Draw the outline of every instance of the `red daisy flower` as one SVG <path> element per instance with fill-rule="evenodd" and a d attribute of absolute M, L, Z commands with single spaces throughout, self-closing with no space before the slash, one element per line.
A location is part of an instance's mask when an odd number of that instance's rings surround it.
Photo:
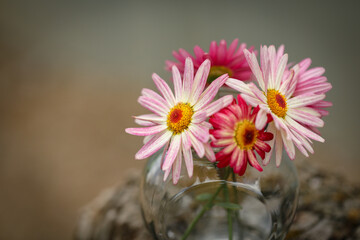
<path fill-rule="evenodd" d="M 216 155 L 216 159 L 218 162 L 218 167 L 222 168 L 228 166 L 232 167 L 235 173 L 242 175 L 244 174 L 247 167 L 247 162 L 259 171 L 263 170 L 256 158 L 255 151 L 263 160 L 266 154 L 270 152 L 271 146 L 265 142 L 273 139 L 273 134 L 260 129 L 260 130 L 255 127 L 255 121 L 260 107 L 256 107 L 252 111 L 252 107 L 247 105 L 240 95 L 237 96 L 238 104 L 234 98 L 232 104 L 211 116 L 209 120 L 214 129 L 210 129 L 210 134 L 213 136 L 212 147 L 222 148 Z"/>

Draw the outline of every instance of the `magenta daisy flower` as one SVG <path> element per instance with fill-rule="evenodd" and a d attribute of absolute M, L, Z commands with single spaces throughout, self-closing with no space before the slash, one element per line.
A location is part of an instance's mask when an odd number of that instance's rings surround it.
<path fill-rule="evenodd" d="M 259 107 L 256 107 L 252 112 L 252 107 L 247 105 L 240 95 L 238 95 L 238 103 L 234 100 L 232 104 L 213 115 L 208 121 L 214 126 L 210 131 L 210 133 L 214 138 L 211 144 L 214 147 L 224 148 L 216 154 L 216 159 L 220 168 L 230 166 L 234 169 L 234 172 L 243 175 L 247 167 L 247 161 L 253 167 L 260 171 L 264 170 L 256 160 L 255 150 L 263 160 L 265 157 L 266 153 L 270 152 L 271 148 L 266 142 L 271 140 L 273 138 L 273 134 L 263 131 L 265 130 L 256 128 L 255 123 Z"/>
<path fill-rule="evenodd" d="M 243 53 L 243 50 L 246 49 L 246 44 L 242 43 L 238 48 L 238 39 L 236 39 L 229 45 L 231 46 L 227 47 L 227 42 L 222 39 L 218 45 L 216 41 L 212 41 L 210 45 L 209 52 L 207 53 L 201 48 L 198 46 L 194 47 L 194 56 L 193 56 L 185 50 L 180 48 L 178 52 L 173 51 L 173 55 L 179 62 L 166 61 L 166 69 L 171 70 L 172 66 L 176 65 L 183 75 L 185 63 L 185 59 L 189 57 L 193 60 L 195 69 L 197 71 L 202 62 L 206 59 L 210 59 L 211 65 L 210 72 L 208 78 L 208 83 L 210 83 L 217 78 L 222 75 L 227 73 L 229 77 L 244 81 L 250 80 L 252 73 L 246 60 Z M 249 51 L 253 51 L 253 47 L 250 47 Z"/>
<path fill-rule="evenodd" d="M 294 95 L 298 80 L 297 75 L 299 71 L 299 65 L 296 65 L 289 70 L 289 74 L 284 74 L 287 64 L 288 58 L 287 54 L 283 54 L 283 47 L 280 47 L 277 53 L 274 46 L 267 47 L 263 46 L 260 51 L 261 68 L 259 65 L 255 55 L 245 49 L 244 52 L 250 67 L 255 75 L 259 88 L 253 83 L 246 84 L 240 81 L 229 79 L 226 84 L 231 87 L 241 92 L 244 99 L 253 106 L 259 106 L 260 108 L 256 121 L 256 126 L 259 130 L 266 125 L 266 114 L 271 114 L 274 122 L 269 124 L 268 131 L 274 133 L 274 140 L 276 155 L 276 164 L 280 165 L 282 154 L 282 147 L 284 146 L 287 153 L 291 159 L 295 159 L 295 151 L 294 144 L 306 156 L 308 156 L 307 151 L 314 153 L 311 144 L 311 139 L 322 142 L 324 142 L 323 138 L 309 129 L 307 126 L 318 127 L 322 127 L 324 124 L 319 115 L 312 109 L 308 107 L 319 102 L 325 98 L 325 94 L 312 91 L 304 91 L 295 96 Z M 262 161 L 266 165 L 270 161 L 270 154 Z"/>
<path fill-rule="evenodd" d="M 135 121 L 139 124 L 145 126 L 141 128 L 127 128 L 126 132 L 130 134 L 147 137 L 144 145 L 135 155 L 135 159 L 144 159 L 150 156 L 165 146 L 163 156 L 163 161 L 162 168 L 165 172 L 164 181 L 172 169 L 173 183 L 176 184 L 180 177 L 182 159 L 184 158 L 189 177 L 191 177 L 193 172 L 193 161 L 191 147 L 194 148 L 199 157 L 207 156 L 212 162 L 216 159 L 208 143 L 209 139 L 209 129 L 212 125 L 205 121 L 209 116 L 231 103 L 232 97 L 226 96 L 211 103 L 220 88 L 229 77 L 226 75 L 222 75 L 211 84 L 203 91 L 205 87 L 210 68 L 210 61 L 206 60 L 201 64 L 195 76 L 192 60 L 188 57 L 185 64 L 184 77 L 182 79 L 179 71 L 175 65 L 172 69 L 175 96 L 167 83 L 156 74 L 151 75 L 155 83 L 162 96 L 149 89 L 143 89 L 138 101 L 142 106 L 153 112 L 152 114 L 147 114 L 135 117 Z"/>

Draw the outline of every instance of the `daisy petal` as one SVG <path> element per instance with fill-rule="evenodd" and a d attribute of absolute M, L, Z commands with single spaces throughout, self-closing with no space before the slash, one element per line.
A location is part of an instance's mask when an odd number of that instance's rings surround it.
<path fill-rule="evenodd" d="M 147 136 L 156 134 L 168 128 L 167 127 L 166 125 L 156 125 L 156 126 L 141 128 L 126 128 L 125 131 L 130 134 L 140 136 Z"/>
<path fill-rule="evenodd" d="M 263 171 L 262 167 L 260 165 L 257 161 L 256 157 L 253 151 L 251 150 L 247 150 L 247 154 L 249 161 L 250 165 L 255 168 L 259 171 L 261 171 L 259 172 Z"/>
<path fill-rule="evenodd" d="M 155 114 L 142 114 L 144 115 L 134 116 L 135 120 L 139 120 L 146 121 L 154 123 L 161 123 L 166 122 L 166 118 L 165 118 L 161 116 L 159 116 Z"/>
<path fill-rule="evenodd" d="M 143 120 L 139 119 L 135 119 L 135 123 L 139 124 L 137 125 L 145 126 L 150 127 L 148 126 L 153 126 L 158 125 L 153 122 Z"/>
<path fill-rule="evenodd" d="M 205 110 L 201 110 L 203 111 L 196 111 L 193 116 L 192 118 L 192 122 L 195 123 L 200 123 L 206 120 L 207 116 L 207 114 Z"/>
<path fill-rule="evenodd" d="M 231 88 L 238 91 L 238 92 L 246 94 L 252 96 L 254 96 L 248 85 L 245 83 L 236 79 L 230 78 L 229 77 L 225 83 L 225 84 Z"/>
<path fill-rule="evenodd" d="M 194 106 L 194 110 L 196 111 L 203 108 L 204 106 L 208 105 L 209 102 L 213 100 L 219 89 L 225 82 L 228 78 L 228 74 L 224 74 L 212 82 L 208 88 L 201 94 L 200 99 Z"/>
<path fill-rule="evenodd" d="M 285 120 L 289 123 L 293 130 L 303 135 L 312 139 L 320 142 L 324 142 L 325 141 L 322 137 L 306 128 L 292 119 L 293 118 L 288 117 L 287 116 Z"/>
<path fill-rule="evenodd" d="M 276 166 L 279 167 L 281 163 L 282 157 L 282 150 L 283 146 L 282 135 L 281 137 L 282 133 L 283 132 L 277 131 L 277 132 L 274 136 L 276 137 L 275 141 L 275 145 L 276 161 Z"/>
<path fill-rule="evenodd" d="M 143 90 L 142 88 L 141 94 L 144 96 L 155 99 L 156 100 L 166 106 L 167 106 L 170 110 L 171 106 L 168 102 L 167 103 L 163 97 L 162 97 L 157 93 L 150 89 L 144 88 Z"/>
<path fill-rule="evenodd" d="M 170 174 L 170 173 L 172 169 L 170 168 L 166 170 L 165 171 L 163 181 L 167 181 L 166 180 Z"/>
<path fill-rule="evenodd" d="M 292 98 L 287 101 L 289 108 L 293 108 L 304 107 L 304 106 L 313 104 L 324 99 L 325 98 L 325 94 L 313 95 L 307 95 L 303 94 L 305 95 L 300 95 Z"/>
<path fill-rule="evenodd" d="M 189 136 L 187 132 L 187 129 L 185 132 L 184 130 L 181 134 L 182 141 L 182 145 L 184 146 L 186 150 L 190 150 L 191 146 L 191 141 Z"/>
<path fill-rule="evenodd" d="M 177 70 L 179 69 L 175 66 L 172 67 L 172 72 L 174 84 L 175 96 L 176 102 L 178 102 L 182 100 L 180 99 L 182 96 L 183 86 L 179 70 Z"/>
<path fill-rule="evenodd" d="M 276 70 L 275 85 L 276 89 L 279 89 L 282 80 L 283 74 L 287 64 L 288 59 L 288 55 L 286 54 L 284 54 L 281 58 L 278 67 L 277 72 Z"/>
<path fill-rule="evenodd" d="M 212 148 L 209 143 L 205 143 L 204 145 L 205 153 L 205 157 L 211 162 L 215 162 L 216 160 L 215 154 Z"/>
<path fill-rule="evenodd" d="M 239 164 L 240 161 L 242 165 L 247 162 L 243 161 L 245 159 L 239 159 L 239 154 L 243 151 L 239 148 L 235 148 L 232 153 L 231 156 L 229 165 L 234 168 L 238 164 Z"/>
<path fill-rule="evenodd" d="M 255 125 L 258 130 L 260 130 L 264 129 L 264 128 L 267 123 L 267 112 L 262 109 L 260 109 L 258 113 L 255 121 Z"/>
<path fill-rule="evenodd" d="M 171 139 L 171 142 L 165 158 L 164 162 L 162 166 L 162 170 L 166 170 L 172 166 L 179 152 L 179 151 L 181 144 L 181 135 L 177 134 L 178 135 L 174 135 Z"/>
<path fill-rule="evenodd" d="M 273 123 L 270 123 L 268 127 L 268 132 L 269 132 L 273 134 L 273 139 L 268 142 L 268 143 L 271 148 L 271 150 L 267 153 L 265 154 L 265 158 L 263 160 L 263 164 L 264 166 L 268 165 L 269 161 L 270 163 L 270 157 L 271 159 L 274 144 L 276 136 L 277 131 Z"/>
<path fill-rule="evenodd" d="M 257 99 L 258 98 L 262 103 L 266 103 L 267 102 L 267 98 L 265 97 L 264 92 L 260 91 L 255 84 L 251 83 L 248 84 L 248 85 L 250 89 Z"/>
<path fill-rule="evenodd" d="M 198 100 L 205 86 L 210 69 L 210 62 L 209 60 L 205 60 L 201 65 L 195 75 L 191 93 L 189 101 L 191 105 L 194 105 Z"/>
<path fill-rule="evenodd" d="M 203 127 L 200 125 L 191 124 L 189 127 L 189 131 L 200 141 L 203 143 L 205 143 L 209 141 L 209 131 L 208 129 Z"/>
<path fill-rule="evenodd" d="M 174 185 L 178 183 L 179 179 L 180 179 L 181 169 L 182 158 L 181 151 L 179 151 L 175 161 L 174 164 L 173 169 L 172 167 L 173 171 L 173 177 L 172 175 L 173 183 Z"/>
<path fill-rule="evenodd" d="M 232 101 L 233 100 L 233 96 L 229 95 L 227 95 L 213 102 L 206 107 L 205 106 L 204 111 L 206 111 L 206 116 L 208 117 L 219 111 L 221 109 L 228 106 Z"/>
<path fill-rule="evenodd" d="M 136 154 L 135 157 L 137 159 L 144 159 L 152 155 L 153 154 L 165 145 L 170 139 L 172 135 L 173 134 L 169 131 L 165 130 L 165 131 L 158 133 L 155 137 L 150 140 L 145 144 L 143 146 Z"/>
<path fill-rule="evenodd" d="M 188 176 L 191 178 L 193 174 L 193 157 L 191 149 L 186 149 L 183 145 L 183 149 L 182 149 L 185 162 L 186 168 L 187 168 Z"/>
<path fill-rule="evenodd" d="M 247 49 L 244 49 L 244 54 L 251 69 L 259 85 L 262 90 L 265 90 L 265 84 L 262 73 L 259 66 L 258 62 L 254 53 L 250 53 Z"/>
<path fill-rule="evenodd" d="M 170 88 L 166 82 L 156 74 L 154 73 L 152 76 L 152 78 L 154 82 L 158 89 L 161 93 L 167 102 L 169 102 L 171 106 L 175 105 L 175 98 Z"/>
<path fill-rule="evenodd" d="M 324 121 L 318 117 L 315 116 L 306 112 L 301 111 L 296 109 L 290 109 L 292 110 L 287 112 L 288 116 L 297 121 L 300 123 L 305 124 L 309 126 L 319 127 L 323 127 L 324 125 Z"/>
<path fill-rule="evenodd" d="M 191 91 L 193 82 L 194 72 L 194 68 L 193 63 L 190 58 L 187 58 L 185 62 L 185 66 L 183 84 L 183 92 L 182 101 L 184 102 L 188 102 L 189 98 L 189 95 Z"/>
<path fill-rule="evenodd" d="M 285 149 L 290 159 L 293 160 L 295 159 L 295 150 L 294 146 L 293 141 L 292 141 L 288 139 L 287 138 L 285 133 L 282 129 L 281 132 L 282 132 L 281 134 L 282 140 L 284 144 Z"/>
<path fill-rule="evenodd" d="M 190 137 L 191 143 L 197 154 L 201 159 L 204 155 L 205 153 L 205 150 L 203 144 L 190 132 L 188 132 L 188 134 Z"/>
<path fill-rule="evenodd" d="M 151 111 L 160 116 L 166 116 L 169 109 L 160 102 L 155 99 L 144 96 L 140 96 L 138 99 L 138 102 L 144 107 Z"/>

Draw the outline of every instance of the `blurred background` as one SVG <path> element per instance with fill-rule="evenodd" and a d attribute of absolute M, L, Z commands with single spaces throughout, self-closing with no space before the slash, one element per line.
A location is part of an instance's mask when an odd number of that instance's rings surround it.
<path fill-rule="evenodd" d="M 171 52 L 181 47 L 189 51 L 197 44 L 207 50 L 211 40 L 225 39 L 230 42 L 235 38 L 259 48 L 260 44 L 285 44 L 290 60 L 296 62 L 308 57 L 312 57 L 313 65 L 326 67 L 326 75 L 333 86 L 326 99 L 335 103 L 329 116 L 325 118 L 326 125 L 321 131 L 327 143 L 314 143 L 315 154 L 311 156 L 311 161 L 318 166 L 343 174 L 349 181 L 360 183 L 360 158 L 358 153 L 360 132 L 358 124 L 360 115 L 359 98 L 359 56 L 360 1 L 215 1 L 202 1 L 0 1 L 0 239 L 71 239 L 81 209 L 104 189 L 122 182 L 131 168 L 142 168 L 145 161 L 135 161 L 133 156 L 142 144 L 143 139 L 125 134 L 124 128 L 134 126 L 131 116 L 147 112 L 136 101 L 143 87 L 155 89 L 150 75 L 154 72 L 167 79 L 171 76 L 164 69 L 164 60 L 172 59 Z M 297 161 L 301 161 L 302 157 L 299 153 Z"/>

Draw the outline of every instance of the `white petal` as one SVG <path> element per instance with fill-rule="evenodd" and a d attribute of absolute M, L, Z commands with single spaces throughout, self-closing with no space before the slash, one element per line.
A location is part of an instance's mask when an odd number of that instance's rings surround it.
<path fill-rule="evenodd" d="M 209 73 L 210 69 L 210 62 L 209 60 L 205 60 L 201 65 L 197 71 L 193 83 L 189 101 L 190 105 L 192 105 L 192 106 L 198 101 L 199 97 L 203 91 L 205 87 Z"/>
<path fill-rule="evenodd" d="M 170 145 L 165 158 L 164 162 L 162 166 L 162 169 L 165 170 L 172 167 L 173 164 L 179 152 L 179 150 L 181 146 L 181 135 L 177 134 L 172 137 Z"/>
<path fill-rule="evenodd" d="M 258 130 L 262 130 L 265 126 L 267 122 L 267 112 L 264 110 L 262 109 L 261 108 L 257 114 L 256 121 L 255 120 L 255 125 Z"/>
<path fill-rule="evenodd" d="M 208 117 L 214 114 L 223 108 L 227 107 L 233 100 L 233 96 L 231 95 L 227 95 L 213 102 L 206 107 L 205 106 L 204 111 L 206 111 L 206 117 Z"/>
<path fill-rule="evenodd" d="M 143 159 L 148 157 L 153 154 L 166 144 L 170 139 L 172 135 L 172 132 L 165 130 L 166 131 L 157 134 L 156 137 L 153 138 L 149 141 L 136 153 L 135 158 L 138 159 Z"/>
<path fill-rule="evenodd" d="M 188 131 L 188 135 L 190 136 L 191 143 L 197 154 L 201 159 L 203 157 L 205 153 L 205 149 L 204 148 L 203 143 L 202 143 L 194 136 L 193 135 L 190 131 Z"/>
<path fill-rule="evenodd" d="M 303 94 L 305 95 L 300 95 L 292 98 L 287 101 L 289 109 L 290 108 L 295 108 L 302 107 L 313 104 L 324 99 L 325 98 L 325 94 L 311 95 L 307 95 Z"/>
<path fill-rule="evenodd" d="M 152 78 L 154 82 L 158 89 L 161 93 L 167 102 L 172 106 L 176 105 L 175 104 L 175 98 L 170 88 L 166 82 L 156 74 L 154 73 L 152 76 Z"/>
<path fill-rule="evenodd" d="M 183 86 L 181 77 L 180 73 L 178 69 L 174 64 L 172 68 L 172 73 L 173 77 L 174 85 L 175 96 L 176 102 L 180 102 L 181 100 L 183 90 Z"/>
<path fill-rule="evenodd" d="M 183 151 L 182 149 L 183 153 L 184 159 L 188 174 L 189 177 L 191 178 L 193 174 L 193 157 L 191 149 L 186 149 L 183 145 Z"/>
<path fill-rule="evenodd" d="M 216 157 L 214 152 L 212 148 L 209 143 L 205 143 L 204 145 L 205 153 L 206 158 L 211 162 L 215 162 L 216 161 Z"/>
<path fill-rule="evenodd" d="M 275 81 L 275 89 L 279 89 L 282 80 L 283 74 L 287 64 L 288 59 L 288 55 L 286 54 L 285 54 L 281 57 L 276 74 Z"/>
<path fill-rule="evenodd" d="M 285 149 L 290 159 L 293 160 L 295 159 L 295 150 L 293 142 L 287 138 L 285 131 L 281 130 L 281 134 Z"/>
<path fill-rule="evenodd" d="M 184 76 L 183 83 L 183 91 L 182 102 L 188 102 L 192 87 L 194 74 L 194 68 L 192 60 L 188 57 L 185 62 Z"/>
<path fill-rule="evenodd" d="M 188 129 L 197 139 L 203 143 L 205 143 L 209 141 L 209 129 L 206 128 L 200 125 L 194 124 L 190 124 L 189 129 Z"/>
<path fill-rule="evenodd" d="M 276 160 L 276 166 L 279 167 L 281 163 L 282 157 L 282 151 L 283 143 L 281 133 L 282 135 L 281 131 L 277 131 L 275 142 L 275 146 Z"/>
<path fill-rule="evenodd" d="M 237 92 L 243 93 L 248 95 L 253 96 L 253 94 L 248 85 L 246 84 L 242 81 L 235 79 L 231 78 L 227 78 L 229 79 L 224 83 L 228 86 L 233 89 L 239 91 Z"/>
<path fill-rule="evenodd" d="M 259 85 L 262 90 L 265 90 L 265 85 L 262 72 L 257 61 L 255 53 L 251 53 L 246 49 L 244 49 L 244 54 L 249 65 Z"/>
<path fill-rule="evenodd" d="M 174 186 L 176 184 L 177 184 L 180 178 L 181 172 L 182 155 L 181 153 L 182 153 L 180 150 L 176 158 L 174 165 L 172 169 L 173 169 L 173 175 L 172 177 Z"/>
<path fill-rule="evenodd" d="M 265 152 L 265 157 L 263 161 L 263 165 L 266 166 L 270 161 L 272 154 L 275 140 L 277 132 L 276 128 L 275 127 L 274 123 L 270 123 L 268 127 L 267 132 L 269 132 L 273 134 L 273 139 L 267 142 L 271 148 L 270 152 L 266 153 Z"/>

